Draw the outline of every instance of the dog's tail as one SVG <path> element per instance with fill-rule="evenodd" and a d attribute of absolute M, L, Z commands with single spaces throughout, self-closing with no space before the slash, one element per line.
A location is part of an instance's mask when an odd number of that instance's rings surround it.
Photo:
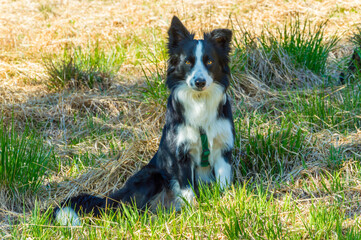
<path fill-rule="evenodd" d="M 150 165 L 147 165 L 128 179 L 123 188 L 120 189 L 108 196 L 103 198 L 98 197 L 87 194 L 83 194 L 69 199 L 60 204 L 60 206 L 54 209 L 53 214 L 55 221 L 61 225 L 66 225 L 79 226 L 81 223 L 79 219 L 79 215 L 92 213 L 95 216 L 100 216 L 103 211 L 110 209 L 114 209 L 119 208 L 120 203 L 133 204 L 139 209 L 144 209 L 148 206 L 155 206 L 154 200 L 164 199 L 164 197 L 161 198 L 157 197 L 161 194 L 168 194 L 171 198 L 172 194 L 170 183 L 171 178 L 170 175 L 163 170 L 157 168 Z"/>
<path fill-rule="evenodd" d="M 78 226 L 81 224 L 78 214 L 82 213 L 83 214 L 93 213 L 96 216 L 100 215 L 102 209 L 105 209 L 106 199 L 94 196 L 87 194 L 82 194 L 75 197 L 69 199 L 60 204 L 60 206 L 54 209 L 53 214 L 55 221 L 61 225 L 65 225 Z"/>

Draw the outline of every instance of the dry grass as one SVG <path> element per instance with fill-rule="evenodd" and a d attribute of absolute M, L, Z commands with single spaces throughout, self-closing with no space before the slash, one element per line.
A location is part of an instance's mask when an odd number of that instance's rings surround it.
<path fill-rule="evenodd" d="M 246 28 L 260 34 L 263 25 L 275 26 L 296 14 L 301 20 L 307 18 L 316 23 L 329 19 L 325 34 L 343 33 L 342 40 L 330 56 L 330 60 L 340 59 L 352 53 L 352 47 L 346 40 L 357 24 L 361 24 L 361 6 L 358 0 L 339 0 L 321 1 L 309 0 L 284 1 L 278 0 L 256 1 L 179 1 L 175 3 L 169 0 L 153 1 L 30 1 L 21 0 L 17 1 L 0 1 L 0 109 L 6 122 L 13 116 L 18 129 L 23 129 L 26 122 L 45 136 L 47 144 L 53 146 L 59 162 L 54 164 L 42 188 L 35 197 L 30 195 L 21 196 L 25 201 L 9 197 L 9 190 L 0 190 L 0 225 L 5 234 L 9 234 L 8 219 L 22 215 L 23 206 L 27 212 L 34 207 L 35 198 L 41 202 L 42 208 L 83 191 L 104 195 L 121 186 L 128 177 L 148 161 L 157 149 L 164 117 L 164 101 L 151 100 L 146 102 L 139 88 L 145 86 L 142 68 L 154 70 L 155 66 L 149 59 L 150 54 L 159 60 L 159 69 L 164 70 L 165 60 L 158 52 L 159 45 L 164 43 L 168 26 L 173 15 L 178 15 L 189 29 L 195 30 L 198 37 L 202 31 L 223 27 L 233 27 L 236 37 Z M 245 174 L 237 169 L 236 178 L 240 183 L 252 179 L 270 187 L 281 207 L 284 203 L 283 196 L 287 193 L 298 199 L 297 206 L 306 217 L 310 209 L 312 201 L 332 202 L 338 197 L 324 190 L 321 174 L 332 170 L 326 160 L 332 146 L 337 147 L 342 146 L 342 155 L 345 159 L 342 169 L 345 181 L 344 195 L 350 201 L 345 210 L 349 216 L 357 216 L 360 211 L 356 201 L 360 199 L 360 180 L 355 170 L 355 156 L 361 157 L 361 134 L 358 129 L 346 135 L 329 129 L 310 133 L 306 136 L 304 152 L 298 153 L 282 174 L 268 177 L 267 172 L 252 172 Z M 125 60 L 107 92 L 85 89 L 74 92 L 70 89 L 58 92 L 49 91 L 46 84 L 47 75 L 43 62 L 43 58 L 60 56 L 66 48 L 77 46 L 84 47 L 98 40 L 101 48 L 107 50 L 120 43 L 125 50 Z M 233 76 L 234 112 L 240 111 L 243 106 L 251 113 L 277 106 L 287 97 L 287 92 L 274 89 L 263 79 L 235 70 Z M 323 83 L 321 78 L 306 70 L 297 73 L 287 65 L 277 66 L 268 61 L 258 62 L 260 58 L 266 58 L 261 51 L 255 51 L 251 57 L 262 71 L 260 75 L 266 76 L 271 72 L 279 74 L 279 87 L 293 83 L 294 75 L 301 83 Z M 86 152 L 92 154 L 93 164 L 71 161 Z M 240 139 L 240 143 L 235 152 L 235 159 L 241 159 L 247 139 Z M 331 64 L 328 69 L 335 77 L 340 73 L 336 66 Z M 305 193 L 302 186 L 313 183 L 313 189 Z M 260 128 L 276 123 L 266 120 Z M 331 176 L 324 185 L 330 186 L 333 180 Z M 289 229 L 297 229 L 300 225 L 291 225 Z M 280 180 L 287 183 L 279 189 Z M 244 119 L 242 123 L 249 124 L 250 119 Z M 338 92 L 334 88 L 329 93 Z M 301 154 L 306 157 L 301 161 Z"/>

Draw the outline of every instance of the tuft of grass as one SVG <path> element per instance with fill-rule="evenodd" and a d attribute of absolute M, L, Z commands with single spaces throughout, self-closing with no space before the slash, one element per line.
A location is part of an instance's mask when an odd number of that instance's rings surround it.
<path fill-rule="evenodd" d="M 286 169 L 294 167 L 288 165 L 299 164 L 299 161 L 293 161 L 296 159 L 300 159 L 300 154 L 307 144 L 306 139 L 306 132 L 300 128 L 294 126 L 292 122 L 283 121 L 278 125 L 272 125 L 265 127 L 256 127 L 252 124 L 257 124 L 253 122 L 248 125 L 248 130 L 243 130 L 243 138 L 246 139 L 245 144 L 245 157 L 242 162 L 244 175 L 251 170 L 258 172 L 263 172 L 265 171 L 272 175 L 275 174 L 282 174 Z M 241 124 L 241 122 L 236 122 L 236 127 Z"/>
<path fill-rule="evenodd" d="M 51 150 L 48 150 L 43 144 L 43 140 L 35 132 L 31 131 L 26 127 L 23 133 L 18 134 L 15 130 L 14 123 L 9 127 L 4 126 L 3 120 L 1 118 L 0 125 L 0 183 L 3 187 L 11 189 L 17 189 L 22 191 L 29 190 L 36 191 L 39 187 L 46 171 L 51 157 Z"/>
<path fill-rule="evenodd" d="M 346 83 L 345 79 L 346 81 L 347 79 L 350 84 L 353 84 L 353 82 L 360 82 L 361 78 L 361 27 L 357 27 L 357 29 L 355 30 L 350 38 L 350 40 L 354 45 L 354 50 L 350 60 L 348 62 L 347 66 L 347 70 L 345 69 L 340 75 L 340 80 L 342 84 Z"/>
<path fill-rule="evenodd" d="M 119 69 L 125 58 L 124 50 L 121 45 L 117 45 L 109 52 L 105 52 L 97 41 L 95 46 L 89 47 L 87 49 L 83 50 L 79 47 L 69 50 L 65 49 L 61 60 L 45 59 L 44 62 L 48 77 L 48 88 L 58 90 L 65 88 L 65 87 L 78 89 L 81 88 L 89 88 L 91 89 L 96 88 L 103 90 L 109 87 L 111 81 Z"/>
<path fill-rule="evenodd" d="M 287 228 L 284 227 L 280 216 L 280 212 L 273 203 L 276 200 L 265 191 L 252 191 L 248 185 L 243 187 L 239 187 L 231 190 L 237 200 L 232 202 L 230 206 L 217 207 L 224 224 L 225 234 L 229 239 L 253 239 L 258 236 L 262 239 L 282 239 L 285 234 L 287 234 Z M 293 205 L 290 209 L 295 210 Z M 250 199 L 249 197 L 253 195 Z"/>
<path fill-rule="evenodd" d="M 352 56 L 349 68 L 352 72 L 353 70 L 354 77 L 356 80 L 357 78 L 359 83 L 360 82 L 361 76 L 361 27 L 358 27 L 353 33 L 351 40 L 355 46 L 354 52 Z"/>
<path fill-rule="evenodd" d="M 290 56 L 297 68 L 305 67 L 317 74 L 324 74 L 326 69 L 326 65 L 329 53 L 335 47 L 340 38 L 334 35 L 328 39 L 325 36 L 325 28 L 327 24 L 327 20 L 318 24 L 312 26 L 310 21 L 306 19 L 303 24 L 298 17 L 294 20 L 291 19 L 290 23 L 286 22 L 283 29 L 277 28 L 278 35 L 271 35 L 270 40 L 270 44 L 283 49 Z"/>
<path fill-rule="evenodd" d="M 257 34 L 251 31 L 244 29 L 239 32 L 234 41 L 235 49 L 231 66 L 232 72 L 241 75 L 240 83 L 247 93 L 252 93 L 252 86 L 257 89 L 262 88 L 267 89 L 266 85 L 280 89 L 287 89 L 293 86 L 305 86 L 319 84 L 324 82 L 323 78 L 326 72 L 327 59 L 330 52 L 336 45 L 340 38 L 336 36 L 325 38 L 325 29 L 327 21 L 317 24 L 313 24 L 307 19 L 303 22 L 298 18 L 291 18 L 291 20 L 286 22 L 283 27 L 277 27 L 274 31 L 267 27 L 263 27 L 261 34 Z"/>
<path fill-rule="evenodd" d="M 304 225 L 307 231 L 310 238 L 313 239 L 332 239 L 336 236 L 344 236 L 344 229 L 343 225 L 344 217 L 344 213 L 340 210 L 340 206 L 335 205 L 327 206 L 323 204 L 319 204 L 317 205 L 312 205 L 309 212 L 309 217 L 308 222 L 304 221 Z M 347 230 L 345 232 L 349 234 Z"/>
<path fill-rule="evenodd" d="M 344 158 L 342 153 L 344 149 L 341 147 L 339 147 L 337 148 L 332 145 L 331 145 L 329 150 L 328 163 L 329 167 L 334 168 L 336 168 L 335 169 L 340 167 L 344 161 Z"/>

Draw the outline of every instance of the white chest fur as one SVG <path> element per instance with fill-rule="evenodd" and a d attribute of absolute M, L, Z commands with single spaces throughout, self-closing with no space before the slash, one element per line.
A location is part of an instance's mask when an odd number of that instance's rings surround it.
<path fill-rule="evenodd" d="M 227 96 L 223 93 L 223 89 L 215 84 L 205 93 L 203 93 L 198 96 L 192 91 L 188 91 L 189 88 L 180 89 L 177 93 L 178 100 L 182 103 L 184 110 L 185 124 L 178 125 L 176 142 L 177 146 L 185 143 L 185 148 L 184 150 L 190 153 L 198 178 L 205 182 L 209 182 L 213 180 L 211 176 L 211 171 L 216 165 L 224 162 L 222 155 L 223 151 L 233 148 L 233 136 L 232 125 L 229 119 L 221 118 L 217 118 L 219 105 L 222 103 L 224 104 Z M 200 133 L 200 127 L 204 130 L 208 139 L 208 146 L 210 151 L 209 160 L 210 167 L 200 167 L 202 148 Z"/>
<path fill-rule="evenodd" d="M 177 144 L 179 147 L 182 143 L 186 143 L 185 151 L 189 152 L 194 163 L 196 170 L 197 175 L 202 181 L 209 182 L 213 180 L 211 176 L 211 171 L 214 167 L 219 161 L 224 161 L 222 154 L 223 151 L 233 148 L 233 136 L 231 124 L 228 119 L 219 119 L 214 121 L 211 125 L 204 129 L 207 135 L 208 141 L 208 145 L 210 152 L 209 158 L 209 162 L 210 166 L 206 167 L 201 167 L 200 165 L 201 161 L 202 147 L 199 128 L 194 126 L 186 125 L 180 125 L 178 128 L 177 140 Z"/>

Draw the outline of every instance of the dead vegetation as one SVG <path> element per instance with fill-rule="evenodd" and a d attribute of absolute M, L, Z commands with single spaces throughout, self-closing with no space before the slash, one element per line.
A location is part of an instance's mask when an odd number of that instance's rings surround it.
<path fill-rule="evenodd" d="M 50 166 L 42 187 L 35 196 L 31 194 L 10 193 L 8 189 L 0 190 L 0 218 L 2 231 L 9 235 L 9 218 L 21 216 L 23 208 L 28 212 L 34 208 L 36 198 L 42 209 L 81 192 L 90 192 L 100 196 L 105 195 L 122 185 L 127 178 L 149 160 L 157 149 L 164 120 L 165 97 L 152 93 L 157 85 L 147 85 L 142 70 L 159 71 L 160 76 L 164 76 L 165 61 L 164 48 L 167 28 L 173 15 L 179 15 L 189 29 L 194 29 L 198 37 L 202 31 L 223 27 L 233 28 L 237 40 L 245 35 L 244 28 L 259 36 L 265 24 L 270 29 L 297 15 L 301 21 L 308 19 L 314 23 L 321 23 L 328 20 L 325 34 L 328 38 L 340 33 L 341 39 L 328 57 L 326 73 L 336 79 L 348 60 L 347 56 L 352 55 L 353 47 L 347 40 L 353 29 L 361 22 L 359 1 L 282 1 L 278 0 L 260 1 L 203 1 L 182 1 L 176 3 L 166 0 L 156 2 L 150 1 L 60 1 L 0 1 L 0 111 L 6 123 L 13 118 L 18 130 L 22 131 L 26 124 L 43 135 L 47 146 L 52 146 L 58 160 Z M 288 119 L 293 126 L 292 135 L 299 129 L 304 130 L 303 148 L 295 153 L 288 153 L 293 149 L 285 149 L 283 158 L 276 150 L 269 165 L 286 160 L 281 172 L 261 171 L 263 165 L 256 166 L 264 156 L 260 155 L 245 156 L 247 146 L 258 131 L 260 136 L 267 138 L 267 129 L 277 132 L 282 130 L 279 119 L 285 114 L 281 110 L 285 103 L 291 103 L 295 95 L 289 95 L 296 89 L 304 89 L 304 96 L 313 96 L 314 87 L 325 83 L 324 75 L 315 73 L 306 68 L 295 68 L 287 54 L 281 49 L 266 51 L 259 46 L 259 39 L 253 38 L 246 55 L 238 55 L 236 44 L 232 62 L 232 90 L 234 111 L 241 129 L 234 155 L 237 160 L 235 176 L 238 182 L 254 181 L 269 187 L 280 204 L 284 204 L 282 197 L 286 193 L 291 193 L 305 217 L 310 210 L 312 201 L 332 202 L 338 197 L 325 191 L 323 186 L 333 186 L 333 176 L 325 180 L 321 175 L 333 171 L 336 165 L 342 170 L 345 196 L 349 204 L 345 208 L 351 224 L 360 211 L 356 201 L 360 199 L 360 180 L 355 165 L 361 157 L 361 131 L 355 126 L 353 131 L 343 132 L 334 127 L 325 128 L 317 131 L 309 130 L 307 126 L 314 124 L 309 119 L 299 122 Z M 49 72 L 44 64 L 44 58 L 56 59 L 64 54 L 64 50 L 79 47 L 86 50 L 90 42 L 99 42 L 99 48 L 111 53 L 116 45 L 121 49 L 123 59 L 118 70 L 104 88 L 75 87 L 53 90 L 48 87 Z M 340 85 L 327 88 L 327 96 L 342 98 Z M 247 56 L 249 69 L 244 69 L 237 61 Z M 257 114 L 263 112 L 275 117 L 272 119 L 258 119 Z M 303 185 L 312 184 L 313 190 L 305 191 Z M 330 156 L 341 159 L 340 163 L 329 160 Z M 241 159 L 248 159 L 250 163 L 243 164 Z M 360 90 L 356 87 L 352 92 L 356 94 Z M 92 157 L 84 158 L 85 152 Z M 253 126 L 248 134 L 249 124 Z M 285 183 L 279 188 L 280 181 Z M 333 156 L 329 151 L 336 151 Z"/>

